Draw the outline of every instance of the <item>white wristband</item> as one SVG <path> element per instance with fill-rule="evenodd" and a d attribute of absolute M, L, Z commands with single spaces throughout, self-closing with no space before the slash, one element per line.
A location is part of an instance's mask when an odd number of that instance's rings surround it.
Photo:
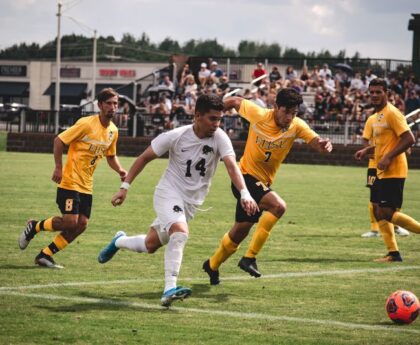
<path fill-rule="evenodd" d="M 251 195 L 247 189 L 245 188 L 240 191 L 241 199 L 252 199 Z"/>
<path fill-rule="evenodd" d="M 130 183 L 126 182 L 123 182 L 120 187 L 120 189 L 123 189 L 128 190 L 130 187 Z"/>

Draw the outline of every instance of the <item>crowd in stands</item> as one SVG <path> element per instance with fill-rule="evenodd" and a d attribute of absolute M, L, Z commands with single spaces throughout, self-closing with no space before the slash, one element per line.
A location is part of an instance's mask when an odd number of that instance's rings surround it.
<path fill-rule="evenodd" d="M 342 64 L 342 68 L 331 68 L 325 63 L 321 67 L 315 66 L 309 70 L 305 65 L 300 71 L 296 71 L 292 66 L 288 66 L 282 75 L 278 66 L 272 66 L 268 72 L 262 62 L 258 62 L 251 76 L 253 80 L 258 80 L 246 88 L 237 93 L 263 107 L 270 108 L 274 106 L 276 95 L 279 89 L 287 87 L 294 88 L 306 96 L 298 115 L 310 123 L 336 122 L 342 124 L 347 121 L 360 123 L 359 130 L 360 134 L 363 129 L 363 123 L 374 111 L 369 101 L 368 86 L 370 81 L 377 77 L 370 69 L 360 72 L 352 73 L 351 67 Z M 168 130 L 184 123 L 182 119 L 191 119 L 197 97 L 202 93 L 215 93 L 222 96 L 232 90 L 226 73 L 221 69 L 216 61 L 211 61 L 209 65 L 205 62 L 201 63 L 200 69 L 197 73 L 193 73 L 188 64 L 184 66 L 176 81 L 171 81 L 168 75 L 163 76 L 159 86 L 169 92 L 149 96 L 145 105 L 150 113 L 160 115 L 164 120 L 163 127 Z M 420 83 L 413 75 L 405 76 L 401 73 L 387 75 L 387 79 L 389 86 L 389 100 L 405 114 L 407 114 L 420 107 Z M 232 121 L 237 120 L 226 119 L 224 125 L 225 129 L 234 128 Z"/>

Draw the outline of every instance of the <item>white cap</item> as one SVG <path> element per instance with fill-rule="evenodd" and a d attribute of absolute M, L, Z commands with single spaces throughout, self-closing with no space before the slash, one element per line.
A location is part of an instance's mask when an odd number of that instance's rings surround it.
<path fill-rule="evenodd" d="M 202 68 L 206 68 L 207 66 L 207 64 L 203 62 L 202 64 L 201 62 L 201 66 Z"/>
<path fill-rule="evenodd" d="M 215 61 L 214 61 L 210 64 L 213 65 L 217 65 L 219 64 Z"/>

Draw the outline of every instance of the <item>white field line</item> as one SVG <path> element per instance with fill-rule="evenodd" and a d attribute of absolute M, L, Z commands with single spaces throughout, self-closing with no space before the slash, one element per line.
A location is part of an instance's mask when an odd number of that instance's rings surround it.
<path fill-rule="evenodd" d="M 192 313 L 214 315 L 225 317 L 245 319 L 253 319 L 273 321 L 283 321 L 301 323 L 323 325 L 340 328 L 355 329 L 370 331 L 385 331 L 397 333 L 405 333 L 420 334 L 420 330 L 404 328 L 394 325 L 387 326 L 360 324 L 348 322 L 343 322 L 332 320 L 321 320 L 304 318 L 281 316 L 257 313 L 246 313 L 230 311 L 179 307 L 170 307 L 171 310 L 187 313 Z M 144 303 L 125 301 L 118 301 L 98 298 L 76 297 L 70 297 L 48 294 L 43 294 L 23 293 L 15 291 L 0 291 L 0 295 L 10 295 L 22 297 L 34 298 L 52 300 L 62 300 L 71 302 L 84 303 L 100 304 L 122 306 L 134 308 L 153 310 L 167 310 L 159 306 Z"/>
<path fill-rule="evenodd" d="M 420 266 L 392 266 L 394 267 L 358 269 L 338 270 L 306 271 L 308 272 L 289 272 L 265 275 L 257 279 L 274 279 L 301 278 L 319 276 L 344 275 L 349 275 L 371 273 L 380 273 L 394 271 L 416 270 L 420 268 Z M 137 284 L 155 282 L 162 282 L 163 278 L 157 279 L 139 278 L 135 279 L 120 280 L 68 282 L 43 284 L 16 286 L 4 286 L 0 287 L 0 291 L 10 291 L 28 289 L 36 289 L 72 286 L 109 285 L 114 284 L 118 285 L 135 283 Z M 221 281 L 243 281 L 256 279 L 244 274 L 239 276 L 221 277 Z M 181 281 L 208 281 L 208 277 L 190 278 L 184 277 L 179 280 Z"/>

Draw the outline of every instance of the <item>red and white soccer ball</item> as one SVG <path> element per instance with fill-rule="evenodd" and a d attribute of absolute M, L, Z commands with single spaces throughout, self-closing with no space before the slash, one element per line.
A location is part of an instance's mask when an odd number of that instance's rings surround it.
<path fill-rule="evenodd" d="M 386 308 L 389 318 L 394 322 L 398 324 L 410 324 L 416 319 L 420 312 L 420 303 L 417 297 L 411 291 L 398 290 L 391 294 L 388 298 L 386 302 Z"/>

